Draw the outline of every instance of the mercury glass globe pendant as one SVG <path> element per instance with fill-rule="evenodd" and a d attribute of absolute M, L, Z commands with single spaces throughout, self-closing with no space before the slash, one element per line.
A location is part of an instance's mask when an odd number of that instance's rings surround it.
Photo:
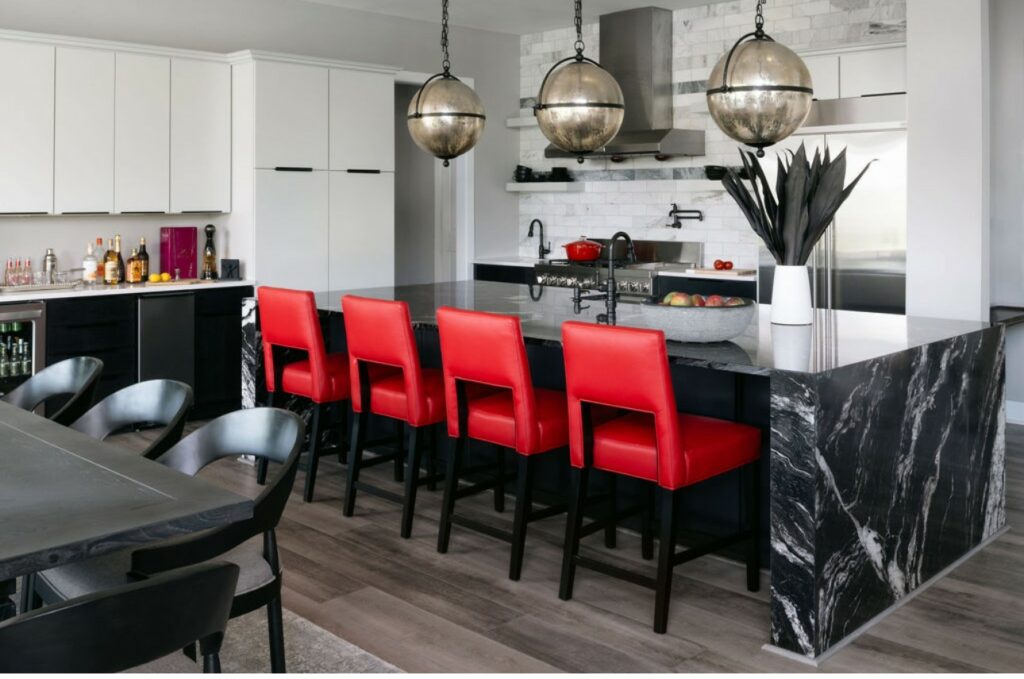
<path fill-rule="evenodd" d="M 441 44 L 443 53 L 442 72 L 431 76 L 418 90 L 409 104 L 407 115 L 407 125 L 411 136 L 418 147 L 443 161 L 445 167 L 450 166 L 450 160 L 464 154 L 475 146 L 484 130 L 486 117 L 483 105 L 475 91 L 450 73 L 450 60 L 448 46 L 448 0 L 442 0 L 442 31 Z"/>
<path fill-rule="evenodd" d="M 763 31 L 762 0 L 758 0 L 755 21 L 755 31 L 742 36 L 714 67 L 708 80 L 707 101 L 712 118 L 730 138 L 756 148 L 758 157 L 764 157 L 764 148 L 787 138 L 801 126 L 810 112 L 813 93 L 811 76 L 802 59 L 791 50 L 775 41 Z"/>
<path fill-rule="evenodd" d="M 554 145 L 563 151 L 577 155 L 577 161 L 582 164 L 584 155 L 602 148 L 618 133 L 624 118 L 624 98 L 620 87 L 614 77 L 593 60 L 582 55 L 585 47 L 582 37 L 582 0 L 574 0 L 576 37 L 575 46 L 576 54 L 559 61 L 548 71 L 542 82 L 534 109 L 534 113 L 543 134 Z"/>

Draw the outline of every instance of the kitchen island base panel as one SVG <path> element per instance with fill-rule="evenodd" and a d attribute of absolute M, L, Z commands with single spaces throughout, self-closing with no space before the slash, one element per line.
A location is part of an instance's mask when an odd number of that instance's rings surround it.
<path fill-rule="evenodd" d="M 779 648 L 816 658 L 991 538 L 1005 525 L 1004 490 L 1005 461 L 1004 330 L 995 327 L 817 375 L 773 374 L 771 439 L 772 641 Z"/>

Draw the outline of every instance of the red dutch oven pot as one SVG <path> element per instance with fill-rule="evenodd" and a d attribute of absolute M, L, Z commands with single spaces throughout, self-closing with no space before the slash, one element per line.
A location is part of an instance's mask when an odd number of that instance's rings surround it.
<path fill-rule="evenodd" d="M 582 236 L 581 239 L 562 246 L 566 249 L 567 257 L 570 261 L 593 261 L 599 258 L 603 247 L 601 243 L 589 240 Z"/>

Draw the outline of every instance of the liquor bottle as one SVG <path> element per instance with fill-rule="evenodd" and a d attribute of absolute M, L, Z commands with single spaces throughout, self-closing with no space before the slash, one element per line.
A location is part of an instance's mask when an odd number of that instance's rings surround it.
<path fill-rule="evenodd" d="M 83 270 L 82 279 L 85 285 L 94 285 L 97 281 L 97 261 L 93 244 L 91 242 L 87 244 L 87 250 L 82 262 L 82 266 Z"/>
<path fill-rule="evenodd" d="M 142 282 L 142 265 L 138 255 L 138 250 L 134 247 L 127 262 L 127 270 L 126 279 L 128 283 L 138 283 Z"/>
<path fill-rule="evenodd" d="M 9 286 L 13 285 L 14 267 L 14 263 L 12 258 L 8 258 L 7 262 L 3 281 L 5 286 Z"/>
<path fill-rule="evenodd" d="M 117 265 L 118 261 L 118 256 L 114 249 L 114 244 L 113 239 L 108 239 L 108 248 L 104 257 L 104 283 L 108 285 L 115 285 L 119 282 Z"/>
<path fill-rule="evenodd" d="M 124 259 L 121 253 L 121 238 L 119 234 L 115 234 L 115 247 L 118 283 L 123 283 L 126 279 L 126 268 Z"/>
<path fill-rule="evenodd" d="M 97 237 L 94 252 L 97 260 L 96 275 L 95 280 L 97 284 L 104 282 L 105 276 L 105 252 L 103 249 L 103 243 L 102 238 Z"/>
<path fill-rule="evenodd" d="M 214 236 L 216 229 L 215 225 L 209 224 L 204 229 L 206 236 L 206 240 L 203 255 L 201 278 L 205 280 L 217 280 L 218 276 L 217 265 L 217 254 L 214 242 Z"/>
<path fill-rule="evenodd" d="M 140 239 L 140 244 L 138 252 L 138 256 L 141 266 L 141 276 L 143 281 L 147 280 L 150 274 L 150 262 L 148 253 L 146 249 L 146 240 L 144 237 Z"/>
<path fill-rule="evenodd" d="M 34 283 L 33 276 L 33 270 L 31 258 L 27 258 L 21 272 L 21 283 L 24 285 L 30 285 Z"/>

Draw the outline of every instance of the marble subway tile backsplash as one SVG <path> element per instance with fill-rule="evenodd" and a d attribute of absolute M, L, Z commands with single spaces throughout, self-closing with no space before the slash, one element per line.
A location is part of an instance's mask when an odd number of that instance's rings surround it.
<path fill-rule="evenodd" d="M 708 114 L 705 99 L 706 79 L 717 60 L 753 23 L 752 3 L 732 1 L 674 11 L 673 66 L 673 98 L 675 127 L 706 130 L 706 156 L 660 161 L 647 156 L 614 163 L 606 159 L 592 159 L 579 166 L 573 159 L 545 159 L 547 141 L 536 127 L 521 128 L 519 163 L 543 172 L 564 165 L 585 188 L 579 193 L 522 193 L 519 199 L 519 253 L 527 257 L 536 253 L 536 240 L 525 237 L 531 220 L 541 218 L 554 247 L 553 258 L 563 255 L 560 246 L 583 235 L 605 239 L 622 228 L 638 239 L 702 241 L 705 245 L 705 265 L 718 258 L 730 258 L 740 268 L 756 267 L 760 243 L 720 183 L 706 180 L 704 165 L 737 166 L 739 145 L 722 134 Z M 774 38 L 799 52 L 906 40 L 906 0 L 772 0 L 765 5 L 765 29 Z M 558 60 L 570 54 L 575 33 L 570 27 L 520 37 L 520 115 L 529 115 L 545 72 Z M 671 203 L 685 209 L 704 210 L 705 221 L 683 221 L 681 229 L 668 228 Z M 582 27 L 587 56 L 599 60 L 599 26 L 596 20 Z"/>

